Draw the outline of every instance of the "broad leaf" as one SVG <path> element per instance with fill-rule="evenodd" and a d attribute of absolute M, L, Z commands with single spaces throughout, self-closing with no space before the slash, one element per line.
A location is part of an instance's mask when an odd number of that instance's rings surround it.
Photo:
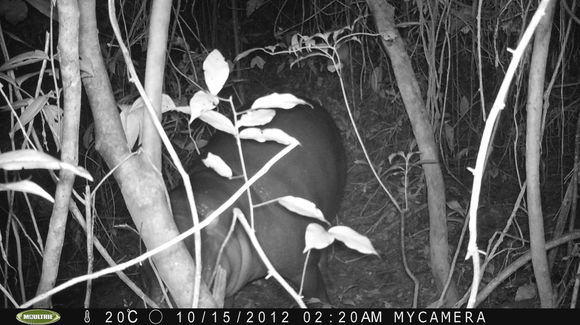
<path fill-rule="evenodd" d="M 334 226 L 328 230 L 337 240 L 341 241 L 348 247 L 356 250 L 364 254 L 373 254 L 378 255 L 371 242 L 366 236 L 362 235 L 350 228 L 345 226 Z"/>
<path fill-rule="evenodd" d="M 247 128 L 239 132 L 240 138 L 254 140 L 260 142 L 270 141 L 274 141 L 284 145 L 289 145 L 297 141 L 296 139 L 290 136 L 282 130 L 270 128 L 266 129 L 252 128 Z"/>
<path fill-rule="evenodd" d="M 202 159 L 202 161 L 206 167 L 213 169 L 219 175 L 226 178 L 231 179 L 233 174 L 231 168 L 225 162 L 222 158 L 209 152 L 208 152 L 206 159 Z"/>
<path fill-rule="evenodd" d="M 324 217 L 323 213 L 318 209 L 314 203 L 308 200 L 299 197 L 291 196 L 285 196 L 278 199 L 278 202 L 287 209 L 298 214 L 318 220 L 329 224 Z"/>
<path fill-rule="evenodd" d="M 252 105 L 250 109 L 265 108 L 278 108 L 289 109 L 294 107 L 297 105 L 311 105 L 305 101 L 296 97 L 292 94 L 286 93 L 282 94 L 274 93 L 269 95 L 256 99 Z"/>
<path fill-rule="evenodd" d="M 327 247 L 334 242 L 335 239 L 333 235 L 329 233 L 324 227 L 316 223 L 312 223 L 307 226 L 305 233 L 305 247 L 303 253 L 305 253 L 309 250 L 314 249 L 323 249 Z"/>
<path fill-rule="evenodd" d="M 203 66 L 204 73 L 206 84 L 210 93 L 214 95 L 217 95 L 224 85 L 229 75 L 230 70 L 228 64 L 222 54 L 217 50 L 213 50 L 207 57 L 204 61 Z"/>
<path fill-rule="evenodd" d="M 215 95 L 208 93 L 204 91 L 197 91 L 194 95 L 190 100 L 189 105 L 190 110 L 189 114 L 191 115 L 189 122 L 190 124 L 203 113 L 210 110 L 214 109 L 219 103 L 219 99 Z"/>
<path fill-rule="evenodd" d="M 256 110 L 250 110 L 243 114 L 238 121 L 238 126 L 241 127 L 257 126 L 264 125 L 268 123 L 273 119 L 276 114 L 275 110 L 271 109 L 258 109 Z"/>
<path fill-rule="evenodd" d="M 235 134 L 235 128 L 232 122 L 226 117 L 220 113 L 212 110 L 203 112 L 200 116 L 200 119 L 208 124 L 221 131 L 231 134 Z"/>

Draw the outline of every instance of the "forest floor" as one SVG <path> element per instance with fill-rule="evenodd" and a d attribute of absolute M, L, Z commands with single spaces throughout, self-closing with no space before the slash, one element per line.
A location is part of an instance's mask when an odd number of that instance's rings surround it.
<path fill-rule="evenodd" d="M 348 177 L 342 207 L 334 223 L 348 226 L 369 237 L 380 256 L 366 256 L 349 249 L 341 244 L 334 244 L 330 252 L 327 274 L 327 286 L 332 306 L 340 308 L 413 308 L 414 284 L 404 270 L 401 248 L 400 215 L 373 178 L 351 129 L 344 106 L 336 96 L 338 90 L 323 82 L 317 82 L 320 102 L 330 111 L 342 131 L 348 159 Z M 388 158 L 394 153 L 413 148 L 413 136 L 401 105 L 376 97 L 359 102 L 355 114 L 360 122 L 359 128 L 378 169 L 398 202 L 402 204 L 405 192 L 400 174 L 387 174 L 392 166 Z M 421 169 L 415 166 L 411 168 L 407 190 L 408 208 L 404 231 L 405 253 L 409 268 L 419 280 L 418 307 L 429 307 L 440 298 L 430 270 L 428 213 L 426 205 L 426 191 Z M 502 179 L 500 174 L 496 179 L 488 179 L 482 191 L 482 204 L 479 209 L 480 221 L 478 225 L 480 232 L 479 248 L 485 251 L 488 238 L 503 228 L 519 190 L 516 186 L 507 186 L 503 184 L 518 184 L 512 179 Z M 232 307 L 289 307 L 296 306 L 282 288 L 271 280 L 258 280 L 248 285 L 235 296 Z M 142 303 L 115 275 L 95 281 L 92 303 L 93 307 L 140 307 Z M 521 308 L 538 306 L 534 298 L 515 303 L 514 298 L 518 288 L 534 283 L 530 266 L 525 266 L 501 285 L 480 307 L 503 307 L 516 306 Z M 465 209 L 469 200 L 470 182 L 466 168 L 462 166 L 455 169 L 457 177 L 446 177 L 447 202 L 455 202 Z M 482 286 L 502 269 L 526 250 L 528 245 L 509 239 L 505 244 L 506 250 L 495 259 L 484 275 Z M 453 276 L 460 295 L 467 293 L 471 280 L 471 260 L 465 260 L 465 239 L 461 246 Z M 117 251 L 122 253 L 118 260 L 124 260 L 137 255 L 142 248 L 135 232 L 117 230 Z M 455 253 L 463 224 L 463 216 L 448 209 L 450 256 Z M 63 306 L 80 307 L 85 286 L 77 286 L 60 294 L 55 301 Z M 132 279 L 141 284 L 139 267 L 126 270 Z M 520 219 L 520 229 L 526 233 L 525 215 L 518 211 L 516 221 Z M 278 92 L 290 92 L 305 85 L 298 83 Z M 277 87 L 271 83 L 266 89 Z M 464 183 L 458 181 L 463 174 Z"/>

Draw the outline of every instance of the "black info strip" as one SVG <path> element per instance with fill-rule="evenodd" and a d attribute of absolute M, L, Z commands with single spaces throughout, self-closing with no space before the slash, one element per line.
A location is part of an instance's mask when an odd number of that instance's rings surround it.
<path fill-rule="evenodd" d="M 580 318 L 580 311 L 576 309 L 423 309 L 135 309 L 128 308 L 124 309 L 59 309 L 49 310 L 27 309 L 0 309 L 1 324 L 118 324 L 170 324 L 174 325 L 185 324 L 288 324 L 292 325 L 337 324 L 365 324 L 369 325 L 380 324 L 507 324 L 576 324 Z"/>

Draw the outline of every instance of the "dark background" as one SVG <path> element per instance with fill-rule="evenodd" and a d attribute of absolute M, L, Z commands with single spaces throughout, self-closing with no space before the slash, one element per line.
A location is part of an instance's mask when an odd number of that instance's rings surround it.
<path fill-rule="evenodd" d="M 311 35 L 338 30 L 348 26 L 359 36 L 340 50 L 347 98 L 373 162 L 400 203 L 404 198 L 403 178 L 390 167 L 404 163 L 399 159 L 389 162 L 392 153 L 418 151 L 390 64 L 364 1 L 215 1 L 174 1 L 164 91 L 183 106 L 204 83 L 201 65 L 208 52 L 217 48 L 229 61 L 236 57 L 234 27 L 239 29 L 241 51 L 276 44 L 290 45 L 292 34 Z M 381 257 L 365 256 L 335 244 L 329 264 L 329 294 L 336 307 L 410 307 L 414 286 L 403 271 L 400 247 L 400 217 L 371 175 L 348 119 L 337 74 L 329 71 L 329 60 L 319 56 L 299 60 L 292 54 L 270 56 L 257 51 L 238 63 L 220 97 L 232 96 L 239 107 L 250 104 L 254 98 L 273 92 L 289 92 L 315 100 L 330 111 L 341 130 L 348 157 L 348 181 L 343 205 L 335 223 L 347 225 L 370 238 Z M 474 166 L 484 123 L 478 85 L 476 26 L 477 1 L 462 0 L 445 7 L 438 1 L 439 17 L 430 16 L 427 5 L 412 1 L 393 1 L 399 30 L 403 36 L 432 119 L 445 175 L 448 206 L 466 208 L 470 196 L 472 175 L 466 168 Z M 545 82 L 556 72 L 557 78 L 550 94 L 542 142 L 541 185 L 547 240 L 551 234 L 573 168 L 579 101 L 578 23 L 572 22 L 568 39 L 564 35 L 571 16 L 557 4 Z M 517 73 L 498 126 L 484 179 L 479 210 L 480 249 L 485 250 L 494 232 L 502 230 L 510 214 L 524 178 L 526 88 L 530 54 L 528 50 Z M 511 54 L 535 10 L 536 2 L 484 2 L 481 26 L 482 75 L 486 114 L 490 109 L 511 58 Z M 426 306 L 438 299 L 429 268 L 428 225 L 424 177 L 419 166 L 410 167 L 409 210 L 404 231 L 408 263 L 421 282 L 419 306 Z M 144 251 L 115 182 L 108 180 L 96 198 L 98 218 L 96 234 L 119 263 Z M 41 258 L 28 241 L 24 241 L 19 254 L 6 226 L 10 210 L 35 240 L 31 214 L 21 193 L 12 202 L 1 192 L 0 229 L 10 265 L 1 258 L 3 282 L 19 300 L 19 281 L 14 268 L 17 254 L 22 256 L 26 299 L 33 297 L 40 272 Z M 47 16 L 23 1 L 0 1 L 2 35 L 10 58 L 32 50 L 43 50 L 51 22 Z M 97 1 L 102 51 L 118 103 L 131 103 L 138 97 L 135 87 L 128 81 L 125 65 L 111 30 L 105 1 Z M 149 2 L 117 1 L 117 16 L 134 62 L 142 78 L 145 66 Z M 164 126 L 187 166 L 196 158 L 189 136 L 203 143 L 213 131 L 195 122 L 189 129 L 186 116 L 175 112 L 164 115 Z M 484 284 L 529 248 L 525 205 L 516 214 L 517 227 L 512 225 L 501 249 L 484 276 Z M 538 307 L 534 297 L 516 301 L 516 291 L 533 286 L 533 273 L 529 264 L 510 277 L 484 302 L 483 307 Z M 86 272 L 85 234 L 72 219 L 67 226 L 67 244 L 62 256 L 59 282 Z M 293 305 L 282 290 L 268 281 L 256 281 L 236 296 L 234 307 L 287 307 Z M 142 303 L 113 275 L 95 281 L 93 307 L 138 307 Z M 108 171 L 94 147 L 89 107 L 85 105 L 82 115 L 80 165 L 88 169 L 98 183 Z M 464 215 L 453 208 L 448 209 L 450 245 L 461 250 L 455 270 L 459 287 L 464 293 L 471 280 L 471 261 L 464 261 L 465 243 L 458 243 Z M 569 304 L 576 256 L 562 249 L 553 265 L 553 279 L 561 306 Z M 435 59 L 440 86 L 434 91 L 428 90 L 430 52 L 423 47 L 426 30 L 434 22 L 438 27 Z M 45 238 L 52 205 L 33 195 L 29 199 L 41 236 Z M 47 171 L 3 172 L 5 179 L 29 178 L 53 194 L 55 186 Z M 58 294 L 53 301 L 57 307 L 82 307 L 84 286 L 78 286 Z M 0 151 L 10 151 L 10 113 L 3 98 L 0 113 Z M 58 156 L 53 138 L 42 118 L 36 117 L 33 126 L 43 137 L 46 151 Z M 163 170 L 169 187 L 175 184 L 175 171 L 166 158 Z M 15 69 L 17 77 L 40 70 L 40 62 Z M 22 88 L 35 98 L 36 77 L 22 83 Z M 51 78 L 45 78 L 41 88 L 43 94 L 55 89 Z M 250 65 L 257 54 L 265 61 L 262 68 Z M 139 266 L 126 272 L 138 282 L 140 278 Z M 53 23 L 55 51 L 59 24 Z M 14 143 L 23 143 L 22 132 L 16 132 Z M 102 260 L 96 260 L 96 271 L 106 266 Z M 562 54 L 563 64 L 555 71 L 557 59 Z M 262 4 L 254 11 L 247 9 L 253 3 Z M 79 180 L 76 190 L 82 190 L 84 183 Z"/>

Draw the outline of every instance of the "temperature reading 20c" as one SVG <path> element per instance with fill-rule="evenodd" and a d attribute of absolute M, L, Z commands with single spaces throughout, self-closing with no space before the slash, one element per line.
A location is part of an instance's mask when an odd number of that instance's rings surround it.
<path fill-rule="evenodd" d="M 105 311 L 105 324 L 123 324 L 125 323 L 134 324 L 138 322 L 138 311 L 129 309 L 127 311 L 121 310 L 113 312 L 114 311 Z"/>

